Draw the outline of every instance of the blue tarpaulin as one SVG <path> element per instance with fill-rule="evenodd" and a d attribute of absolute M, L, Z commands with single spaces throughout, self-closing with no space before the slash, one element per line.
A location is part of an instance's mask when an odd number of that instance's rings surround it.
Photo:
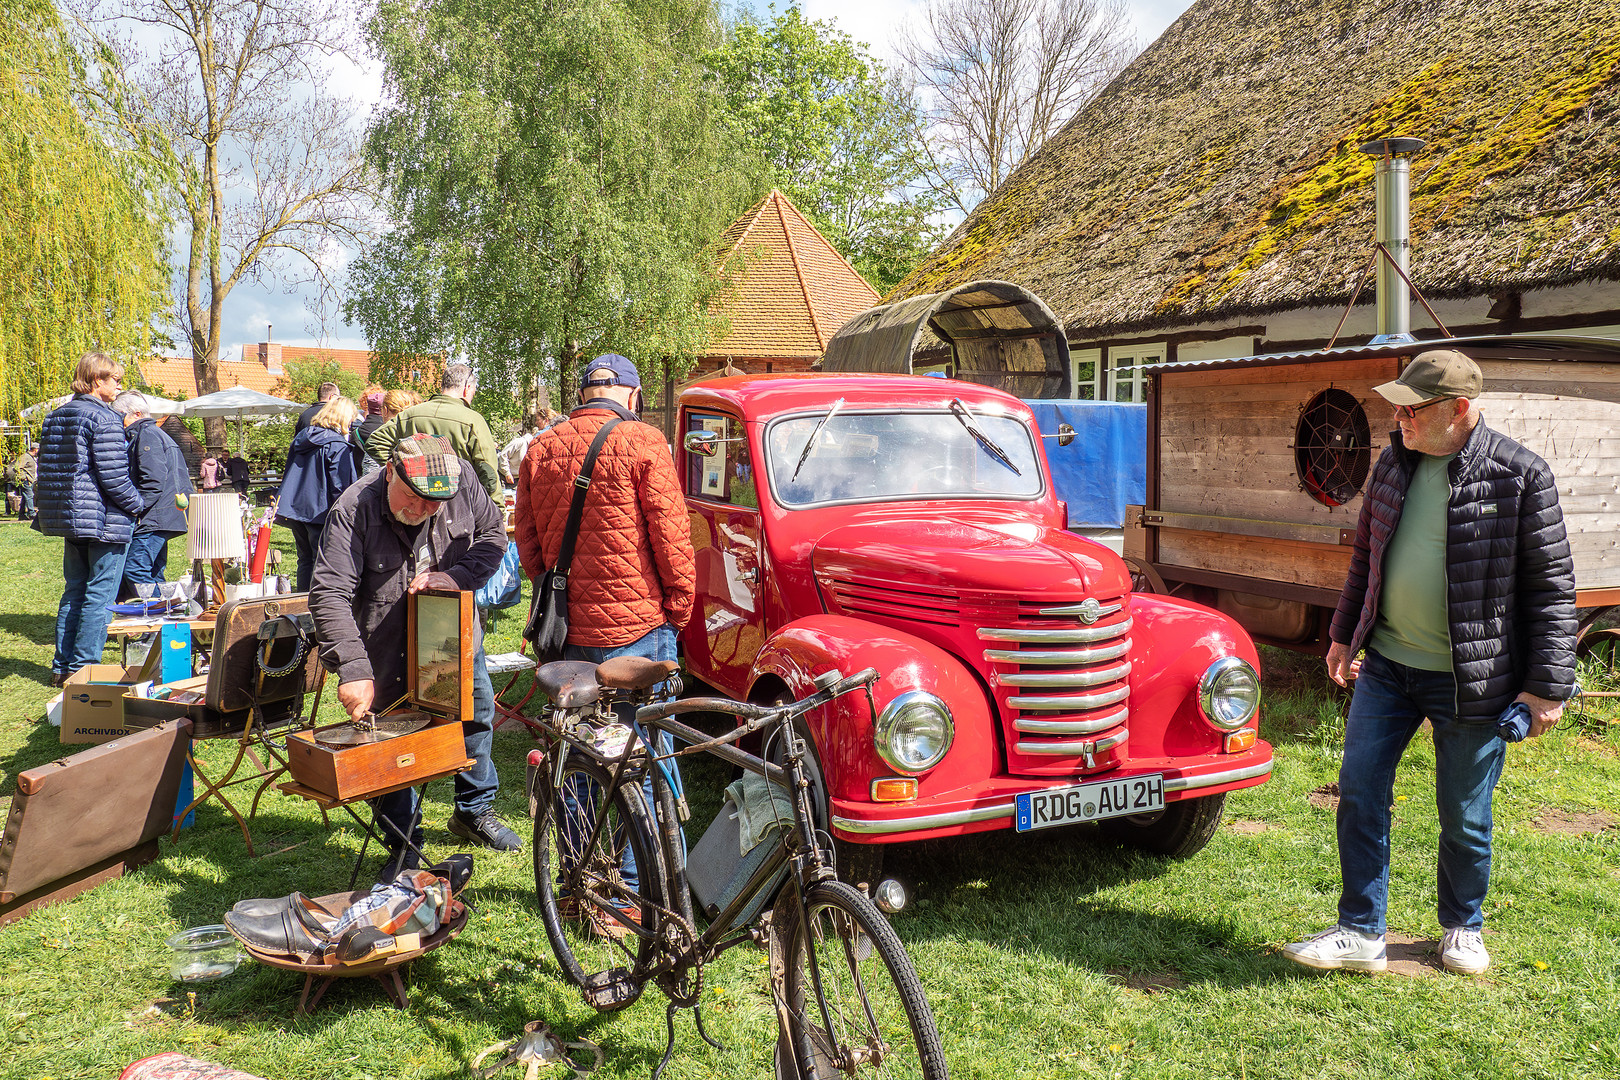
<path fill-rule="evenodd" d="M 1068 503 L 1068 527 L 1122 527 L 1127 505 L 1145 503 L 1146 405 L 1076 400 L 1028 400 L 1043 435 L 1056 435 L 1060 423 L 1069 423 L 1076 431 L 1076 439 L 1067 447 L 1059 446 L 1055 437 L 1044 442 L 1058 497 Z"/>

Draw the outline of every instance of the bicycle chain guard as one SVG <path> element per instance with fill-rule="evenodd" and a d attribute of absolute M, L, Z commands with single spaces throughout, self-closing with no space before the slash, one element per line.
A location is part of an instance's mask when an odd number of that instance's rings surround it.
<path fill-rule="evenodd" d="M 524 1080 L 537 1080 L 541 1067 L 562 1064 L 571 1068 L 574 1080 L 581 1080 L 600 1069 L 605 1061 L 605 1054 L 597 1044 L 582 1040 L 563 1040 L 556 1036 L 543 1021 L 536 1020 L 525 1025 L 524 1034 L 516 1039 L 493 1045 L 480 1052 L 472 1061 L 469 1072 L 477 1078 L 490 1078 L 511 1064 L 527 1064 Z M 570 1051 L 588 1051 L 594 1055 L 594 1064 L 582 1066 L 576 1063 Z M 483 1062 L 496 1052 L 502 1055 L 492 1065 L 484 1066 Z"/>

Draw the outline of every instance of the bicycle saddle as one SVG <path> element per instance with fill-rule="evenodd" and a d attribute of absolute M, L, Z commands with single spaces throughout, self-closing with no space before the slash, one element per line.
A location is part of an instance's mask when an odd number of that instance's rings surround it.
<path fill-rule="evenodd" d="M 664 682 L 679 668 L 676 661 L 656 661 L 634 656 L 620 656 L 605 661 L 595 669 L 596 681 L 603 686 L 616 689 L 645 690 Z"/>
<path fill-rule="evenodd" d="M 542 691 L 559 708 L 573 708 L 592 704 L 600 698 L 600 685 L 596 677 L 597 665 L 587 661 L 562 660 L 545 664 L 538 669 L 535 678 Z"/>

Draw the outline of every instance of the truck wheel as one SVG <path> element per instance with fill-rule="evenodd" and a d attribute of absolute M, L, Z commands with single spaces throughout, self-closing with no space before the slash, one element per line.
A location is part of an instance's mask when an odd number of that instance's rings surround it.
<path fill-rule="evenodd" d="M 1107 819 L 1098 823 L 1102 833 L 1117 842 L 1177 859 L 1190 857 L 1204 848 L 1214 835 L 1224 812 L 1225 793 L 1170 803 L 1160 812 Z"/>

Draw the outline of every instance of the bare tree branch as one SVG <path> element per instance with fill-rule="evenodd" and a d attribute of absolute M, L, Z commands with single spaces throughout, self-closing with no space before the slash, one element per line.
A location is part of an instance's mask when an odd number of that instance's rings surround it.
<path fill-rule="evenodd" d="M 344 246 L 361 244 L 372 235 L 376 202 L 362 159 L 362 130 L 357 108 L 327 91 L 324 62 L 356 53 L 358 12 L 320 0 L 63 0 L 76 24 L 92 76 L 87 88 L 117 119 L 122 144 L 157 160 L 169 178 L 180 221 L 188 231 L 184 271 L 173 314 L 191 347 L 200 392 L 217 391 L 222 309 L 232 290 L 245 279 L 316 284 L 323 320 L 340 276 L 334 259 Z M 210 446 L 223 436 L 223 424 L 209 427 Z"/>
<path fill-rule="evenodd" d="M 1113 78 L 1137 50 L 1127 28 L 1123 0 L 929 0 L 920 24 L 902 33 L 897 51 L 919 95 L 925 117 L 930 186 L 936 194 L 965 214 L 1001 183 Z"/>

